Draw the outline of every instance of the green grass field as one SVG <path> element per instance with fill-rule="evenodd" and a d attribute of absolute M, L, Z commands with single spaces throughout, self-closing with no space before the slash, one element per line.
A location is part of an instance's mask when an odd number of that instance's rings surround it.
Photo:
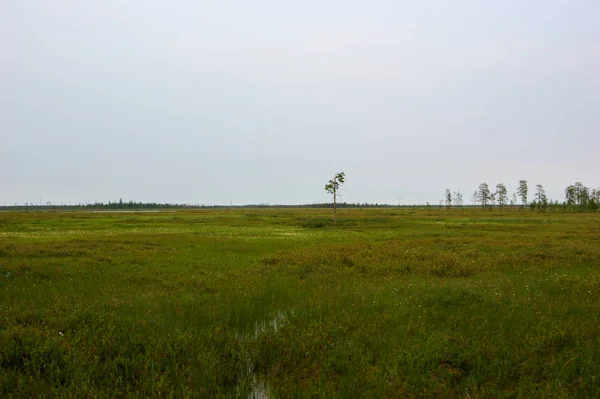
<path fill-rule="evenodd" d="M 332 224 L 330 210 L 272 209 L 201 210 L 152 213 L 36 212 L 1 212 L 0 220 L 0 397 L 295 397 L 471 397 L 600 397 L 600 214 L 551 213 L 511 210 L 499 211 L 396 208 L 339 210 L 337 226 Z"/>

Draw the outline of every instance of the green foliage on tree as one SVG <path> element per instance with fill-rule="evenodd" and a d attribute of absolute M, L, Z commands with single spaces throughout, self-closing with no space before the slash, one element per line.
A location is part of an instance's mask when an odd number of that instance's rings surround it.
<path fill-rule="evenodd" d="M 577 205 L 582 206 L 580 207 L 585 207 L 588 205 L 589 199 L 589 189 L 580 182 L 576 182 L 574 186 Z"/>
<path fill-rule="evenodd" d="M 571 206 L 575 205 L 577 200 L 576 199 L 575 189 L 574 185 L 569 185 L 565 190 L 565 202 L 567 206 Z"/>
<path fill-rule="evenodd" d="M 337 206 L 337 198 L 340 185 L 345 182 L 345 176 L 344 172 L 340 172 L 335 175 L 333 179 L 328 182 L 325 186 L 326 192 L 333 195 L 334 217 L 334 223 L 337 223 L 337 214 L 336 210 Z"/>
<path fill-rule="evenodd" d="M 542 185 L 538 184 L 537 186 L 536 184 L 535 201 L 534 200 L 535 207 L 539 210 L 546 210 L 546 209 L 548 205 L 548 200 L 544 189 Z"/>
<path fill-rule="evenodd" d="M 460 191 L 455 191 L 453 194 L 453 204 L 456 206 L 462 206 L 463 204 L 463 197 Z"/>
<path fill-rule="evenodd" d="M 484 210 L 489 204 L 492 198 L 492 195 L 489 188 L 488 184 L 484 182 L 479 185 L 477 192 L 477 199 L 482 206 Z"/>
<path fill-rule="evenodd" d="M 520 180 L 519 182 L 519 186 L 517 192 L 521 200 L 521 203 L 522 207 L 526 206 L 527 204 L 527 200 L 528 190 L 527 181 L 525 180 Z"/>
<path fill-rule="evenodd" d="M 507 190 L 506 186 L 504 184 L 500 183 L 496 185 L 496 193 L 495 193 L 498 204 L 501 210 L 508 202 L 507 192 Z"/>
<path fill-rule="evenodd" d="M 589 210 L 597 210 L 600 206 L 600 190 L 595 189 L 591 189 L 585 186 L 581 182 L 577 182 L 565 188 L 565 200 L 564 204 L 565 208 L 576 209 L 580 211 Z"/>
<path fill-rule="evenodd" d="M 600 189 L 593 189 L 590 196 L 590 209 L 594 210 L 598 210 L 600 207 Z"/>

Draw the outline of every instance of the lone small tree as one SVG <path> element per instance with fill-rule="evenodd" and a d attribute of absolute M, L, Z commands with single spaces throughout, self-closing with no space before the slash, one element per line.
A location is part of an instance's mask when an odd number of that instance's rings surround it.
<path fill-rule="evenodd" d="M 345 183 L 345 176 L 344 172 L 335 174 L 334 179 L 329 181 L 329 183 L 325 185 L 325 189 L 328 193 L 333 195 L 334 217 L 334 223 L 337 223 L 336 205 L 337 201 L 337 193 L 341 184 Z"/>

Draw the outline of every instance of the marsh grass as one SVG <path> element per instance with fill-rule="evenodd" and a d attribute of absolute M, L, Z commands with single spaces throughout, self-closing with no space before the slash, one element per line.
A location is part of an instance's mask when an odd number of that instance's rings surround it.
<path fill-rule="evenodd" d="M 544 214 L 524 212 L 482 212 L 478 210 L 395 209 L 339 210 L 337 225 L 328 222 L 329 210 L 283 209 L 129 213 L 0 213 L 0 397 L 446 397 L 598 397 L 600 316 L 600 223 L 599 214 Z"/>

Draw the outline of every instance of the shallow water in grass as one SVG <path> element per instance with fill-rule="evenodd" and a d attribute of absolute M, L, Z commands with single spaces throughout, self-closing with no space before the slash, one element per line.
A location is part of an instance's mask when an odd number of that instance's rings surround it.
<path fill-rule="evenodd" d="M 501 397 L 598 397 L 600 302 L 600 215 L 495 211 L 398 208 L 394 209 L 340 210 L 337 226 L 329 222 L 329 210 L 206 210 L 128 214 L 31 212 L 0 214 L 0 397 L 74 396 L 187 397 Z"/>

